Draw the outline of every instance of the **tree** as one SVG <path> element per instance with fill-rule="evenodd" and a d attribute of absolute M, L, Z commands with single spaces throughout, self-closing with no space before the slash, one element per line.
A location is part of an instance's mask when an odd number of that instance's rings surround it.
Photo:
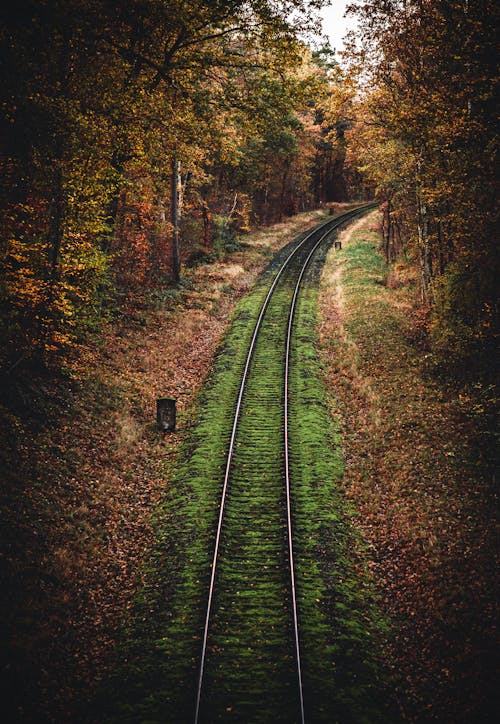
<path fill-rule="evenodd" d="M 255 125 L 263 125 L 270 102 L 277 109 L 290 101 L 292 82 L 286 79 L 287 69 L 300 66 L 303 45 L 297 36 L 312 26 L 310 12 L 322 3 L 255 0 L 184 3 L 179 0 L 124 0 L 112 3 L 107 0 L 22 0 L 3 14 L 0 45 L 4 61 L 0 81 L 4 101 L 1 157 L 5 176 L 0 205 L 6 236 L 2 238 L 4 358 L 8 365 L 29 357 L 49 365 L 104 314 L 102 291 L 109 288 L 113 273 L 120 284 L 140 285 L 160 282 L 170 265 L 175 279 L 180 273 L 176 239 L 180 206 L 172 190 L 181 188 L 171 173 L 180 169 L 195 191 L 207 183 L 216 158 L 209 141 L 222 134 L 218 114 L 231 119 L 235 150 L 246 143 L 251 114 L 257 110 Z M 227 156 L 230 140 L 219 143 L 219 151 Z M 165 263 L 168 245 L 173 255 L 173 264 Z M 282 176 L 282 206 L 287 188 Z M 171 204 L 171 217 L 164 211 Z"/>
<path fill-rule="evenodd" d="M 360 124 L 366 127 L 355 136 L 361 146 L 356 152 L 365 171 L 370 172 L 391 209 L 392 218 L 405 219 L 409 240 L 419 258 L 423 297 L 432 309 L 431 337 L 442 359 L 447 358 L 457 374 L 491 374 L 495 331 L 498 327 L 498 304 L 492 272 L 497 262 L 493 223 L 495 147 L 494 109 L 495 105 L 494 30 L 499 8 L 487 0 L 472 4 L 461 0 L 389 0 L 383 3 L 370 1 L 356 6 L 361 22 L 361 50 L 353 53 L 359 67 L 369 61 L 372 68 L 363 71 L 360 81 L 368 98 L 360 105 Z"/>

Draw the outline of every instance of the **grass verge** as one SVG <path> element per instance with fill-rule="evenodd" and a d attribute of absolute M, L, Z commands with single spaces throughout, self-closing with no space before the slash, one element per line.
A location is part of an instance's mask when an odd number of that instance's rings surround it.
<path fill-rule="evenodd" d="M 496 705 L 495 682 L 498 608 L 496 598 L 498 503 L 495 489 L 491 418 L 470 392 L 454 389 L 426 374 L 426 350 L 422 340 L 417 284 L 410 268 L 398 267 L 389 274 L 377 250 L 380 242 L 375 213 L 355 227 L 352 233 L 344 237 L 343 250 L 330 257 L 323 276 L 320 305 L 323 321 L 320 334 L 321 354 L 328 385 L 338 399 L 342 422 L 345 468 L 343 488 L 358 510 L 357 523 L 368 546 L 370 568 L 384 610 L 393 624 L 384 655 L 393 678 L 390 696 L 400 719 L 405 721 L 492 722 Z"/>

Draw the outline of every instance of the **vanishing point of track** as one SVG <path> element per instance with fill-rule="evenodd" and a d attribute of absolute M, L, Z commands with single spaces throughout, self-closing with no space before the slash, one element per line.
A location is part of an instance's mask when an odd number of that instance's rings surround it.
<path fill-rule="evenodd" d="M 196 693 L 195 724 L 201 720 L 204 708 L 211 711 L 210 722 L 233 710 L 233 698 L 240 700 L 240 711 L 234 715 L 248 717 L 248 708 L 259 704 L 264 722 L 270 702 L 283 701 L 282 721 L 306 721 L 300 648 L 299 617 L 296 592 L 289 443 L 289 388 L 292 335 L 296 303 L 305 273 L 317 249 L 335 230 L 374 206 L 366 205 L 329 220 L 314 229 L 295 245 L 278 270 L 261 307 L 250 343 L 236 403 L 225 468 L 213 553 Z M 266 386 L 263 381 L 271 363 L 270 353 L 281 360 L 281 377 Z M 247 622 L 254 612 L 256 600 L 263 601 L 262 624 L 267 631 L 256 631 Z M 251 423 L 257 406 L 269 412 L 269 432 Z M 276 455 L 277 445 L 282 455 Z M 288 314 L 286 326 L 282 323 Z"/>

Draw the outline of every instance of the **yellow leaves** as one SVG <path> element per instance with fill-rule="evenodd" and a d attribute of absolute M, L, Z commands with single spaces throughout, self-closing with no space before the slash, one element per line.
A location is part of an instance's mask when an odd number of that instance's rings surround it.
<path fill-rule="evenodd" d="M 20 264 L 25 264 L 28 260 L 28 258 L 26 254 L 21 252 L 12 251 L 9 255 L 11 261 L 14 261 Z"/>
<path fill-rule="evenodd" d="M 67 347 L 72 345 L 74 341 L 72 337 L 69 334 L 54 330 L 51 335 L 52 339 L 52 348 L 54 352 L 59 348 Z"/>
<path fill-rule="evenodd" d="M 9 294 L 12 298 L 14 306 L 25 311 L 28 309 L 35 309 L 40 305 L 44 297 L 44 284 L 39 280 L 34 279 L 33 276 L 22 275 L 8 283 L 7 288 Z"/>
<path fill-rule="evenodd" d="M 16 267 L 28 265 L 34 254 L 37 253 L 39 246 L 35 240 L 26 241 L 14 238 L 10 238 L 6 243 L 5 258 L 4 264 L 5 264 L 8 270 Z"/>

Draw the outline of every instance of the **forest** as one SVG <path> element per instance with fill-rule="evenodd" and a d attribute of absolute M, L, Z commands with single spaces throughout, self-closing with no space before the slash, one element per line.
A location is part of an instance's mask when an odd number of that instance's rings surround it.
<path fill-rule="evenodd" d="M 253 2 L 23 2 L 2 11 L 2 364 L 9 370 L 20 365 L 60 366 L 85 334 L 95 332 L 104 321 L 180 282 L 182 264 L 198 263 L 235 245 L 251 226 L 270 223 L 322 203 L 375 194 L 384 208 L 384 249 L 388 262 L 409 257 L 419 267 L 422 299 L 429 312 L 426 324 L 433 349 L 457 377 L 490 377 L 496 319 L 494 217 L 495 2 L 422 2 L 367 2 L 354 9 L 360 19 L 358 38 L 352 40 L 350 64 L 341 68 L 327 43 L 306 44 L 315 27 L 312 12 L 319 2 Z"/>
<path fill-rule="evenodd" d="M 43 634 L 34 622 L 54 606 L 78 612 L 100 607 L 82 571 L 121 533 L 128 538 L 110 600 L 93 617 L 107 623 L 103 647 L 109 654 L 118 636 L 118 622 L 138 587 L 151 516 L 162 495 L 148 492 L 135 505 L 139 516 L 128 526 L 114 492 L 109 502 L 89 503 L 93 495 L 106 496 L 81 456 L 98 461 L 117 449 L 108 431 L 93 445 L 73 440 L 69 453 L 65 441 L 71 427 L 108 417 L 116 422 L 119 405 L 129 405 L 144 426 L 146 443 L 129 462 L 122 448 L 123 481 L 134 478 L 147 457 L 155 456 L 154 480 L 163 450 L 145 421 L 140 386 L 131 376 L 119 393 L 114 390 L 112 363 L 128 369 L 158 330 L 183 344 L 191 329 L 177 327 L 172 314 L 185 303 L 201 309 L 206 275 L 247 254 L 255 278 L 268 258 L 254 259 L 250 239 L 283 228 L 304 230 L 295 219 L 317 220 L 368 200 L 378 203 L 379 253 L 385 265 L 384 289 L 408 288 L 415 308 L 410 339 L 420 351 L 418 369 L 441 393 L 467 407 L 481 437 L 478 469 L 487 469 L 489 501 L 496 500 L 498 377 L 496 360 L 499 323 L 496 202 L 498 2 L 485 0 L 354 0 L 347 10 L 357 23 L 340 55 L 322 32 L 319 14 L 327 0 L 20 0 L 0 10 L 0 399 L 3 539 L 2 572 L 8 660 L 2 665 L 16 689 L 27 676 L 29 705 L 13 704 L 12 721 L 35 721 L 45 665 L 34 649 L 60 629 L 59 613 L 45 618 Z M 208 325 L 195 333 L 206 358 L 190 357 L 194 373 L 186 372 L 174 351 L 164 364 L 188 410 L 206 377 L 234 305 L 250 286 L 227 278 L 219 284 L 217 330 Z M 58 702 L 47 704 L 42 721 L 62 721 L 78 697 L 66 683 Z M 81 681 L 101 679 L 108 664 L 92 664 L 93 643 L 78 662 L 87 672 Z M 88 549 L 75 551 L 73 540 L 82 533 Z M 53 551 L 73 550 L 55 561 Z M 150 354 L 162 358 L 161 343 Z M 93 538 L 91 516 L 99 521 Z M 425 433 L 433 437 L 432 419 Z"/>

